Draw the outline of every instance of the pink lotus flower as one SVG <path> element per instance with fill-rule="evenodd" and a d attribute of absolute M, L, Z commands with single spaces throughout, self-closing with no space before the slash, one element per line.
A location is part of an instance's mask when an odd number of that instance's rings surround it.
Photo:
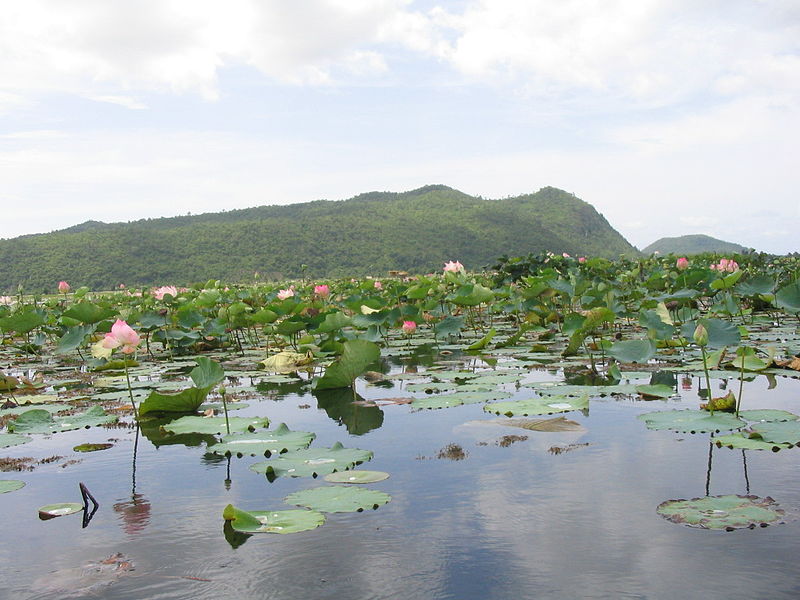
<path fill-rule="evenodd" d="M 69 292 L 71 288 L 71 286 L 65 281 L 60 281 L 58 284 L 58 291 L 65 294 Z"/>
<path fill-rule="evenodd" d="M 579 257 L 578 260 L 578 262 L 582 264 L 586 262 L 586 257 Z"/>
<path fill-rule="evenodd" d="M 321 284 L 314 287 L 314 294 L 322 298 L 326 298 L 330 295 L 330 291 L 329 286 L 325 284 Z"/>
<path fill-rule="evenodd" d="M 464 266 L 458 261 L 449 261 L 444 265 L 443 271 L 446 272 L 463 273 L 465 270 Z"/>
<path fill-rule="evenodd" d="M 154 297 L 159 300 L 163 300 L 163 299 L 166 294 L 170 294 L 174 298 L 179 294 L 178 289 L 174 286 L 163 286 L 156 289 L 153 293 Z"/>
<path fill-rule="evenodd" d="M 570 258 L 570 255 L 568 253 L 564 252 L 563 254 L 562 252 L 562 256 L 565 258 Z"/>
<path fill-rule="evenodd" d="M 294 286 L 290 286 L 289 288 L 279 290 L 277 297 L 280 300 L 284 300 L 291 297 L 295 297 Z"/>
<path fill-rule="evenodd" d="M 688 268 L 689 267 L 689 263 L 688 259 L 684 257 L 679 257 L 676 262 L 676 266 L 678 270 L 684 270 Z"/>
<path fill-rule="evenodd" d="M 731 259 L 722 258 L 718 264 L 713 264 L 708 267 L 712 270 L 716 270 L 720 272 L 734 272 L 738 270 L 739 266 L 737 262 Z"/>
<path fill-rule="evenodd" d="M 382 283 L 383 282 L 375 280 L 373 285 L 376 290 L 382 290 Z"/>
<path fill-rule="evenodd" d="M 412 321 L 404 321 L 402 327 L 403 332 L 407 335 L 413 334 L 417 327 L 416 322 Z"/>
<path fill-rule="evenodd" d="M 140 337 L 125 321 L 118 319 L 111 328 L 111 332 L 107 333 L 102 341 L 103 348 L 112 350 L 121 346 L 121 351 L 125 354 L 129 354 L 134 353 L 141 341 Z"/>

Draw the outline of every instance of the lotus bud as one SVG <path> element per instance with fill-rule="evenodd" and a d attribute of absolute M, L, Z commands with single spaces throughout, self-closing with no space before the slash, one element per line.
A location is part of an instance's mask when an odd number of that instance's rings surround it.
<path fill-rule="evenodd" d="M 698 346 L 706 346 L 708 342 L 708 333 L 706 328 L 702 324 L 698 324 L 693 335 L 693 339 Z"/>

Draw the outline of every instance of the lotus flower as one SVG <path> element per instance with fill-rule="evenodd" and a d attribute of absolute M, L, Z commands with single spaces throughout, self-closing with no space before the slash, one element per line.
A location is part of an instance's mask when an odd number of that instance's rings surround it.
<path fill-rule="evenodd" d="M 684 257 L 681 257 L 677 259 L 676 264 L 676 268 L 679 270 L 684 270 L 688 268 L 689 267 L 689 263 L 688 259 Z"/>
<path fill-rule="evenodd" d="M 414 333 L 417 327 L 416 322 L 407 320 L 403 322 L 402 329 L 406 335 L 410 335 Z"/>
<path fill-rule="evenodd" d="M 163 286 L 156 289 L 153 293 L 154 297 L 159 300 L 162 300 L 166 294 L 170 294 L 174 298 L 179 294 L 178 289 L 174 286 Z"/>
<path fill-rule="evenodd" d="M 66 281 L 59 281 L 58 286 L 58 291 L 61 293 L 66 294 L 70 291 L 71 287 Z"/>
<path fill-rule="evenodd" d="M 103 348 L 112 350 L 121 346 L 121 349 L 124 354 L 129 354 L 134 353 L 141 341 L 140 337 L 125 321 L 118 319 L 111 328 L 111 332 L 107 333 L 101 342 Z"/>
<path fill-rule="evenodd" d="M 373 286 L 374 284 L 374 289 L 378 290 L 382 290 L 382 282 L 377 280 L 375 280 Z"/>
<path fill-rule="evenodd" d="M 458 261 L 449 261 L 444 265 L 443 271 L 446 272 L 463 273 L 465 270 L 464 266 Z"/>
<path fill-rule="evenodd" d="M 578 260 L 578 262 L 582 264 L 586 262 L 586 257 L 579 257 Z"/>
<path fill-rule="evenodd" d="M 295 297 L 294 286 L 290 286 L 289 288 L 285 289 L 280 289 L 276 297 L 280 300 L 284 300 L 291 297 Z"/>
<path fill-rule="evenodd" d="M 314 287 L 314 294 L 321 298 L 325 298 L 330 295 L 330 291 L 329 286 L 325 284 L 321 284 Z"/>

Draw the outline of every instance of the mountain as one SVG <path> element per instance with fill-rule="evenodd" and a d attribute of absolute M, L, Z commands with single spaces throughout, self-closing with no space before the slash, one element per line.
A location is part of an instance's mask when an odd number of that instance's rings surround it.
<path fill-rule="evenodd" d="M 675 254 L 685 255 L 698 254 L 706 252 L 712 252 L 728 254 L 740 253 L 747 250 L 743 246 L 733 243 L 717 239 L 706 235 L 697 234 L 695 235 L 686 235 L 678 237 L 668 237 L 662 238 L 651 244 L 642 250 L 642 254 L 647 255 L 657 252 L 661 254 Z"/>
<path fill-rule="evenodd" d="M 385 275 L 388 270 L 403 270 L 416 273 L 439 271 L 446 260 L 459 260 L 469 269 L 480 269 L 504 254 L 512 256 L 546 251 L 613 257 L 638 253 L 591 205 L 557 188 L 546 187 L 533 194 L 493 201 L 474 197 L 442 185 L 430 185 L 405 193 L 369 192 L 344 201 L 319 201 L 279 206 L 267 206 L 205 214 L 108 224 L 92 221 L 47 234 L 30 235 L 0 241 L 0 289 L 13 292 L 20 283 L 26 291 L 52 291 L 59 280 L 96 289 L 110 289 L 121 283 L 132 285 L 186 284 L 215 278 L 230 281 L 251 281 L 255 272 L 272 279 L 299 277 L 303 272 L 314 277 Z"/>

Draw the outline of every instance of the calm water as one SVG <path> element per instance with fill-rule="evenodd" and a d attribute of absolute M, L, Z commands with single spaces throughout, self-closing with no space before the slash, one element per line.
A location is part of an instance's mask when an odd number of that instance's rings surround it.
<path fill-rule="evenodd" d="M 111 583 L 71 597 L 182 599 L 228 598 L 335 599 L 682 598 L 800 598 L 800 531 L 800 449 L 775 453 L 712 448 L 709 473 L 709 436 L 647 430 L 636 414 L 668 408 L 697 407 L 697 379 L 692 390 L 682 390 L 684 399 L 652 402 L 607 398 L 592 399 L 589 413 L 571 412 L 565 416 L 583 424 L 587 432 L 544 433 L 473 422 L 493 418 L 478 404 L 439 410 L 414 411 L 410 406 L 356 407 L 298 394 L 253 401 L 236 416 L 262 415 L 295 429 L 316 432 L 315 447 L 337 442 L 375 452 L 373 460 L 359 467 L 390 472 L 390 479 L 368 486 L 391 494 L 392 502 L 371 512 L 331 515 L 320 529 L 292 535 L 261 535 L 226 539 L 221 512 L 228 503 L 251 510 L 286 509 L 283 499 L 289 493 L 326 484 L 323 480 L 278 478 L 274 483 L 248 469 L 259 457 L 223 459 L 206 456 L 205 445 L 156 445 L 146 437 L 139 437 L 134 470 L 134 430 L 96 428 L 61 434 L 4 450 L 2 455 L 44 457 L 58 454 L 83 460 L 71 466 L 44 465 L 29 473 L 3 473 L 1 478 L 26 480 L 26 488 L 0 496 L 4 517 L 0 598 L 62 598 L 83 584 L 74 583 L 76 568 L 119 552 L 136 567 Z M 702 496 L 708 493 L 772 496 L 786 511 L 786 524 L 731 532 L 704 531 L 670 523 L 655 513 L 663 500 Z M 800 410 L 800 380 L 780 378 L 774 390 L 763 376 L 745 385 L 745 407 Z M 40 522 L 36 508 L 50 502 L 79 501 L 78 482 L 85 482 L 101 505 L 88 527 L 82 530 L 80 514 Z M 70 448 L 83 441 L 103 442 L 111 438 L 121 440 L 111 450 L 78 455 Z M 359 387 L 362 396 L 376 399 L 406 395 L 399 381 L 394 388 Z M 462 461 L 436 457 L 438 451 L 454 442 L 468 454 Z M 496 442 L 506 435 L 528 435 L 528 439 L 501 448 Z M 559 455 L 547 450 L 570 444 L 589 444 Z M 546 372 L 533 372 L 527 380 L 554 378 Z M 507 386 L 521 398 L 532 391 Z"/>

